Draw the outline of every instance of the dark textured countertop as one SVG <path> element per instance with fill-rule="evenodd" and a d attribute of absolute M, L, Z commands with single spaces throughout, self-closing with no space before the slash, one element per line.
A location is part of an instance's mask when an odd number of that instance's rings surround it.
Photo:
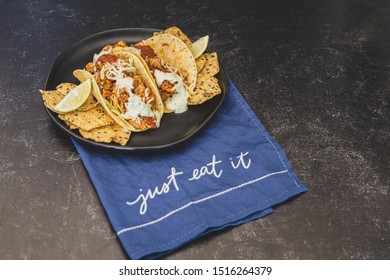
<path fill-rule="evenodd" d="M 82 38 L 100 31 L 124 27 L 147 27 L 162 28 L 178 25 L 193 39 L 209 33 L 211 39 L 209 48 L 218 52 L 221 64 L 265 126 L 284 149 L 299 177 L 309 187 L 309 192 L 278 207 L 275 213 L 262 219 L 207 235 L 168 255 L 165 259 L 390 259 L 390 201 L 389 197 L 390 149 L 390 81 L 390 1 L 215 1 L 109 1 L 95 0 L 91 1 L 2 1 L 0 15 L 0 259 L 123 259 L 127 257 L 114 233 L 80 159 L 68 137 L 53 124 L 44 109 L 38 89 L 43 88 L 48 72 L 59 53 Z"/>

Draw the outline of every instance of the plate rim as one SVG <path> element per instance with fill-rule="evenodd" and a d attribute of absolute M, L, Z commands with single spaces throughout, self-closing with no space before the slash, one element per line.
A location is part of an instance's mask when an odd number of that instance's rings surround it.
<path fill-rule="evenodd" d="M 160 150 L 172 147 L 187 140 L 199 132 L 209 121 L 215 114 L 223 104 L 229 88 L 227 80 L 227 76 L 222 66 L 220 64 L 220 73 L 226 89 L 225 92 L 221 93 L 221 99 L 217 105 L 202 123 L 190 134 L 173 142 L 154 146 L 137 146 L 137 147 L 117 144 L 97 142 L 89 139 L 87 139 L 60 124 L 54 115 L 55 113 L 45 106 L 44 107 L 50 118 L 62 131 L 75 139 L 79 142 L 101 148 L 114 150 L 129 151 L 137 151 Z M 50 69 L 45 82 L 45 90 L 48 90 L 47 86 L 51 78 L 53 71 L 56 67 L 67 54 L 71 52 L 72 49 L 83 43 L 96 37 L 109 33 L 138 31 L 142 30 L 150 32 L 157 32 L 162 31 L 162 29 L 138 27 L 131 27 L 129 28 L 121 28 L 106 30 L 95 33 L 83 38 L 75 43 L 70 45 L 63 50 L 57 57 Z M 220 82 L 219 78 L 217 82 Z"/>

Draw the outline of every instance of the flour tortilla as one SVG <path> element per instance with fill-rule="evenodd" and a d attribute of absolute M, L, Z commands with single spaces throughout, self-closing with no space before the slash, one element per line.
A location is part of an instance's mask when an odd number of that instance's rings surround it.
<path fill-rule="evenodd" d="M 144 41 L 147 45 L 151 46 L 155 52 L 168 66 L 178 69 L 182 74 L 186 85 L 191 91 L 195 88 L 197 76 L 197 66 L 194 58 L 191 51 L 188 47 L 183 41 L 176 37 L 172 35 L 168 34 L 160 34 L 149 38 Z"/>
<path fill-rule="evenodd" d="M 155 36 L 159 34 L 169 34 L 174 36 L 178 38 L 182 41 L 188 46 L 190 46 L 192 43 L 190 39 L 176 26 L 173 26 L 163 31 L 154 33 Z"/>

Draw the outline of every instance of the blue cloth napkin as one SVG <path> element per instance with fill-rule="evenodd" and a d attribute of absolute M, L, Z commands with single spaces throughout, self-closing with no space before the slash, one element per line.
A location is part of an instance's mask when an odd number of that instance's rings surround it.
<path fill-rule="evenodd" d="M 230 80 L 229 90 L 221 108 L 206 126 L 190 139 L 171 149 L 149 152 L 125 153 L 121 151 L 105 150 L 86 145 L 73 141 L 88 172 L 110 221 L 129 257 L 133 259 L 145 258 L 149 259 L 156 258 L 173 250 L 204 234 L 230 226 L 235 226 L 264 216 L 273 212 L 271 207 L 307 190 L 293 171 L 282 149 L 268 133 Z"/>

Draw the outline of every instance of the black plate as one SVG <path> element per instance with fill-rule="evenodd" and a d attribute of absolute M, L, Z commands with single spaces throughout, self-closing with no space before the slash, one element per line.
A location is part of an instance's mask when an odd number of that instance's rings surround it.
<path fill-rule="evenodd" d="M 221 71 L 216 75 L 222 90 L 222 94 L 216 96 L 212 99 L 200 105 L 194 106 L 190 106 L 186 112 L 179 114 L 164 114 L 159 128 L 155 130 L 151 130 L 132 134 L 126 146 L 121 146 L 115 143 L 100 143 L 83 138 L 76 130 L 72 130 L 62 121 L 58 118 L 57 114 L 46 108 L 49 115 L 58 126 L 67 133 L 82 142 L 102 147 L 126 150 L 156 149 L 168 147 L 187 139 L 201 129 L 214 114 L 222 104 L 228 89 L 227 86 L 226 75 L 221 67 Z M 54 89 L 59 84 L 63 82 L 68 82 L 79 83 L 72 74 L 75 69 L 83 69 L 88 62 L 91 61 L 94 53 L 98 53 L 106 44 L 113 44 L 121 40 L 129 44 L 135 43 L 152 36 L 153 32 L 161 31 L 157 29 L 141 28 L 127 28 L 106 31 L 92 35 L 82 40 L 75 44 L 60 55 L 55 62 L 50 72 L 46 82 L 46 90 Z"/>

